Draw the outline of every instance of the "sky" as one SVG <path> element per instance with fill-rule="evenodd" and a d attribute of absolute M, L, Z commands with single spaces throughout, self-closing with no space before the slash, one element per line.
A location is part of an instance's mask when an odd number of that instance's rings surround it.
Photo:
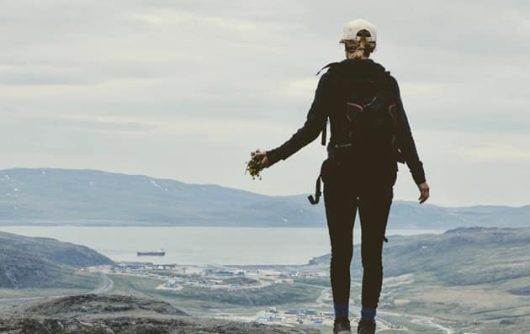
<path fill-rule="evenodd" d="M 494 205 L 530 205 L 530 2 L 525 0 L 489 1 L 321 1 L 237 0 L 233 1 L 93 0 L 0 0 L 0 137 L 0 168 L 29 167 L 86 168 L 174 179 L 188 183 L 215 184 L 270 195 L 310 194 L 326 152 L 318 138 L 289 158 L 263 171 L 261 180 L 252 180 L 244 171 L 253 149 L 269 150 L 283 144 L 304 123 L 319 78 L 314 74 L 325 64 L 345 58 L 339 41 L 344 23 L 362 17 L 378 26 L 378 48 L 372 58 L 387 68 L 400 83 L 402 98 L 431 191 L 429 203 L 446 206 Z M 420 194 L 406 166 L 400 164 L 394 199 L 416 201 Z"/>

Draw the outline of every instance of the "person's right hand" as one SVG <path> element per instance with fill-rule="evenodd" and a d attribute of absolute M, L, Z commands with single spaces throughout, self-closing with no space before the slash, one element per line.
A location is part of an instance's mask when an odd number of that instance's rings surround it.
<path fill-rule="evenodd" d="M 418 187 L 420 191 L 420 196 L 418 199 L 420 204 L 421 204 L 426 201 L 429 197 L 430 196 L 429 191 L 430 191 L 429 186 L 426 181 L 418 185 Z"/>
<path fill-rule="evenodd" d="M 251 153 L 251 155 L 252 157 L 257 159 L 259 166 L 261 169 L 269 167 L 271 165 L 266 153 L 259 150 L 255 150 L 257 151 Z"/>

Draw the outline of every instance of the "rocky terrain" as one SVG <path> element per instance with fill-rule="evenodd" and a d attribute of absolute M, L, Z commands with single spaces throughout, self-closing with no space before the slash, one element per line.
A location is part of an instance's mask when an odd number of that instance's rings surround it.
<path fill-rule="evenodd" d="M 241 333 L 263 334 L 267 333 L 284 334 L 316 334 L 321 332 L 317 329 L 304 326 L 291 327 L 276 325 L 269 325 L 253 322 L 248 323 L 191 316 L 169 304 L 165 302 L 129 296 L 115 295 L 102 295 L 89 294 L 56 298 L 35 303 L 14 306 L 3 310 L 0 314 L 0 333 L 13 334 L 37 334 L 41 333 L 68 334 L 149 334 L 177 333 L 181 334 L 202 333 L 232 334 Z"/>

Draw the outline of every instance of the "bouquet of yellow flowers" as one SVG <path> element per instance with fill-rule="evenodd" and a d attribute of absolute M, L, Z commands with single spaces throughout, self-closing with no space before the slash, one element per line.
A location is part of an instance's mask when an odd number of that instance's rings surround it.
<path fill-rule="evenodd" d="M 262 178 L 260 174 L 264 167 L 261 165 L 260 160 L 261 160 L 257 153 L 261 153 L 259 149 L 254 152 L 251 152 L 251 158 L 250 160 L 246 162 L 246 166 L 245 175 L 248 171 L 253 180 L 257 178 L 261 180 Z"/>

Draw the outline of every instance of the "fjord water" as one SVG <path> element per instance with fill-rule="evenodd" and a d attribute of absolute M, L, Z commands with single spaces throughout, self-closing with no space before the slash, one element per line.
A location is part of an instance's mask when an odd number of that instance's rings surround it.
<path fill-rule="evenodd" d="M 111 227 L 99 226 L 95 227 L 79 226 L 0 226 L 0 231 L 29 236 L 48 237 L 89 247 L 109 257 L 115 261 L 137 261 L 159 263 L 169 263 L 193 265 L 264 264 L 304 264 L 314 257 L 330 253 L 328 228 L 293 228 L 247 227 L 211 227 L 207 226 L 177 227 Z M 404 229 L 396 230 L 388 229 L 386 235 L 408 235 L 428 233 L 443 233 L 443 230 Z M 136 251 L 155 251 L 162 248 L 167 252 L 165 257 L 137 256 Z M 357 224 L 354 230 L 354 244 L 359 245 L 361 232 Z"/>

